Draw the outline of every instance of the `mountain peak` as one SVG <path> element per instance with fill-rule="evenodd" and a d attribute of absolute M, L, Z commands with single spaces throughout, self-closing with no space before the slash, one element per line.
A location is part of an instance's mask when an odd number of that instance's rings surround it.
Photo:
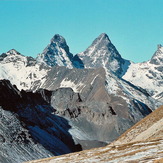
<path fill-rule="evenodd" d="M 52 43 L 62 43 L 63 45 L 63 43 L 67 44 L 65 38 L 58 34 L 55 34 L 51 40 Z"/>
<path fill-rule="evenodd" d="M 111 42 L 107 34 L 105 33 L 103 33 L 99 35 L 93 42 L 91 46 L 98 45 L 100 45 L 100 48 L 102 46 L 106 46 L 111 43 Z"/>
<path fill-rule="evenodd" d="M 157 50 L 161 51 L 163 54 L 163 46 L 160 44 L 157 45 Z"/>
<path fill-rule="evenodd" d="M 163 62 L 163 46 L 160 44 L 157 45 L 157 50 L 152 57 L 150 61 L 150 63 L 158 65 L 161 65 Z"/>
<path fill-rule="evenodd" d="M 39 54 L 36 61 L 46 63 L 47 65 L 52 67 L 53 66 L 65 66 L 69 68 L 73 68 L 72 62 L 73 54 L 70 53 L 69 48 L 67 44 L 65 39 L 60 35 L 59 34 L 55 34 L 51 40 L 49 45 L 44 49 L 43 53 Z"/>
<path fill-rule="evenodd" d="M 106 39 L 110 41 L 110 40 L 107 34 L 105 33 L 100 34 L 97 38 L 100 39 Z"/>
<path fill-rule="evenodd" d="M 83 61 L 85 67 L 88 68 L 92 68 L 103 67 L 108 69 L 115 73 L 119 76 L 122 76 L 126 71 L 126 70 L 130 63 L 129 61 L 123 59 L 119 53 L 114 45 L 113 45 L 108 36 L 106 33 L 103 33 L 99 35 L 87 49 L 83 52 L 78 54 L 79 58 Z"/>
<path fill-rule="evenodd" d="M 9 50 L 6 54 L 11 55 L 22 55 L 17 51 L 18 50 L 13 49 Z"/>

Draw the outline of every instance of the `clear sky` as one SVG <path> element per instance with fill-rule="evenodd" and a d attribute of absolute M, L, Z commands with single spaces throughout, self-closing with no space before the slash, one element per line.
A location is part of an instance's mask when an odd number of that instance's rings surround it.
<path fill-rule="evenodd" d="M 163 0 L 0 0 L 0 53 L 6 52 L 13 48 L 17 50 L 24 55 L 36 57 L 37 54 L 42 52 L 49 42 L 52 37 L 56 34 L 62 35 L 66 40 L 70 48 L 70 51 L 74 54 L 84 51 L 92 42 L 97 37 L 102 33 L 107 33 L 112 42 L 120 53 L 123 58 L 131 60 L 135 62 L 142 62 L 150 59 L 157 48 L 157 44 L 163 44 Z"/>

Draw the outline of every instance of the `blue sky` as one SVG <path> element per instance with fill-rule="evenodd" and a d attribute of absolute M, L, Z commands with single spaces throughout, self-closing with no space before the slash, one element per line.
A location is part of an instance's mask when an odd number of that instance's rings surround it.
<path fill-rule="evenodd" d="M 70 48 L 70 51 L 74 54 L 84 51 L 92 42 L 97 37 L 102 33 L 107 33 L 112 42 L 120 53 L 123 58 L 131 60 L 135 62 L 142 62 L 150 59 L 157 48 L 157 44 L 163 44 L 163 0 L 0 0 L 0 53 L 6 52 L 13 48 L 17 50 L 24 55 L 36 57 L 37 54 L 42 52 L 49 42 L 52 37 L 56 34 L 62 35 L 66 40 Z"/>

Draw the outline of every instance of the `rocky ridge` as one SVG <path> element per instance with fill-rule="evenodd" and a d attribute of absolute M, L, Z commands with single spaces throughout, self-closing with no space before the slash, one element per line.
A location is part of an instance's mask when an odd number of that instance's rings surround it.
<path fill-rule="evenodd" d="M 5 53 L 1 54 L 0 57 L 0 79 L 5 79 L 10 80 L 12 84 L 16 85 L 20 90 L 22 89 L 26 90 L 30 89 L 33 84 L 33 82 L 40 81 L 38 82 L 44 81 L 44 78 L 49 70 L 50 70 L 50 67 L 41 63 L 37 63 L 35 58 L 29 57 L 24 56 L 14 49 L 13 49 Z"/>

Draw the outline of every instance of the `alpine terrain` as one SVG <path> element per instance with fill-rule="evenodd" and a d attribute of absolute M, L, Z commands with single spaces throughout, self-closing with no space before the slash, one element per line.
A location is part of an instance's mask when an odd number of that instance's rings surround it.
<path fill-rule="evenodd" d="M 25 161 L 64 154 L 97 147 L 105 146 L 115 140 L 129 128 L 152 112 L 159 106 L 163 104 L 162 100 L 163 84 L 162 68 L 163 60 L 163 48 L 160 44 L 157 50 L 150 61 L 139 63 L 135 63 L 122 58 L 120 54 L 107 35 L 102 32 L 84 52 L 74 55 L 70 51 L 65 39 L 58 34 L 54 35 L 50 42 L 40 54 L 35 58 L 25 56 L 13 49 L 0 55 L 0 110 L 1 117 L 0 138 L 1 147 L 0 154 L 0 162 L 5 163 L 12 163 Z"/>
<path fill-rule="evenodd" d="M 77 163 L 94 162 L 111 163 L 124 162 L 128 163 L 129 162 L 138 162 L 145 163 L 147 162 L 162 163 L 163 159 L 163 138 L 162 140 L 163 132 L 162 120 L 163 114 L 163 106 L 154 111 L 154 112 L 150 114 L 139 122 L 135 124 L 132 128 L 126 131 L 118 140 L 107 146 L 106 147 L 96 148 L 90 150 L 86 150 L 79 152 L 60 156 L 56 157 L 48 158 L 40 160 L 30 161 L 27 163 L 60 163 L 64 162 L 69 163 L 73 162 Z"/>

